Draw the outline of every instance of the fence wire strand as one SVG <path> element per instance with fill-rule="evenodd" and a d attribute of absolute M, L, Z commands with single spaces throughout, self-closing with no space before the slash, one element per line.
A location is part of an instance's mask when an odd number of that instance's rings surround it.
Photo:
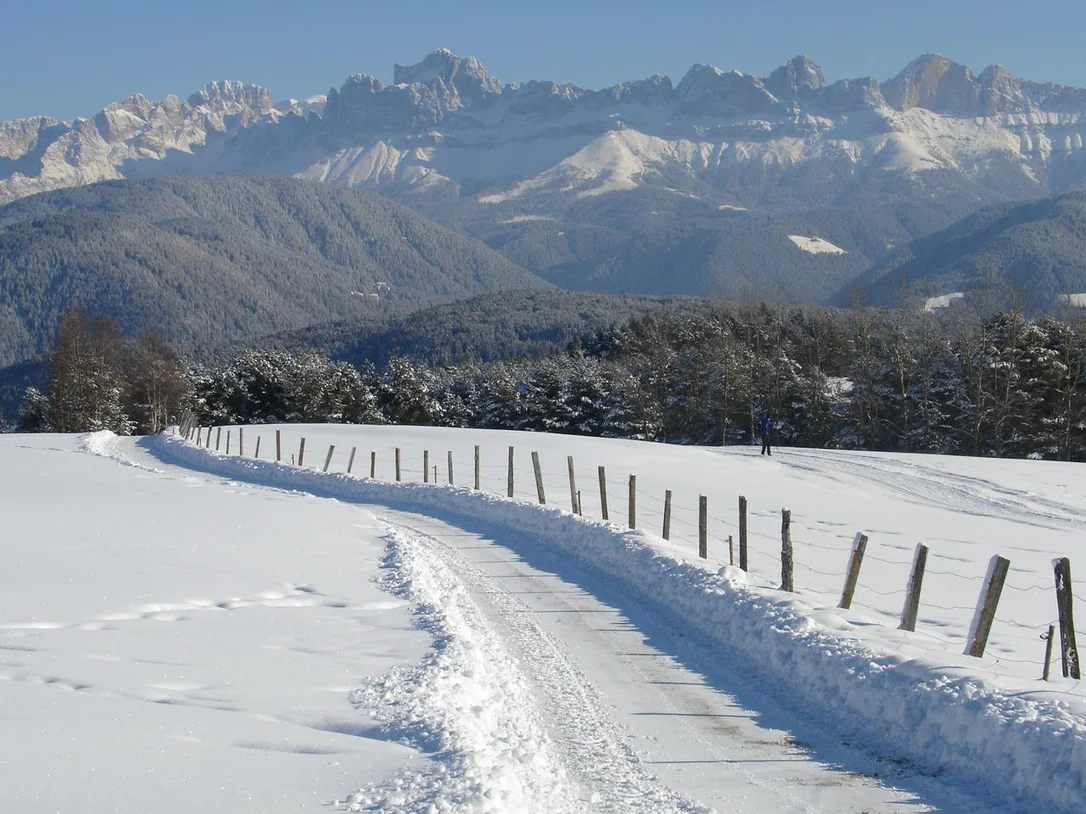
<path fill-rule="evenodd" d="M 781 537 L 748 526 L 748 555 L 754 562 L 748 573 L 767 589 L 778 590 L 773 565 L 780 566 Z M 447 449 L 429 449 L 431 466 L 425 474 L 420 466 L 422 455 L 401 448 L 401 480 L 448 485 Z M 814 549 L 848 556 L 853 547 L 829 544 L 806 538 L 844 537 L 808 526 L 803 515 L 793 512 L 790 518 L 794 550 Z M 695 520 L 701 508 L 677 500 L 672 493 L 670 527 L 694 531 L 673 536 L 672 543 L 696 546 L 699 526 Z M 667 503 L 666 495 L 635 483 L 634 498 L 645 509 L 639 528 L 661 528 L 663 508 Z M 716 552 L 728 540 L 719 530 L 729 531 L 737 545 L 738 514 L 732 508 L 726 516 L 708 512 L 705 519 L 717 533 L 711 537 L 712 556 L 706 561 L 714 565 L 726 563 Z M 629 508 L 629 478 L 604 477 L 615 528 L 622 528 Z M 396 445 L 371 449 L 360 446 L 352 477 L 368 478 L 369 467 L 366 452 L 376 453 L 377 473 L 393 475 Z M 505 483 L 508 472 L 507 453 L 503 449 L 500 463 L 479 462 L 482 491 L 492 485 L 496 494 L 506 495 Z M 521 452 L 515 456 L 517 494 L 526 498 L 536 487 L 531 470 L 523 472 L 531 452 Z M 1051 623 L 1036 625 L 998 616 L 993 621 L 1004 627 L 1037 633 L 1042 640 Z M 991 645 L 987 655 L 995 663 L 1040 666 L 1042 660 L 1017 658 L 1000 653 L 1001 646 Z M 983 575 L 962 573 L 952 569 L 927 568 L 925 573 L 973 583 L 985 580 Z M 748 509 L 748 517 L 761 527 L 781 522 L 778 510 Z M 569 477 L 569 470 L 540 469 L 545 484 L 564 489 Z M 599 481 L 595 466 L 577 476 L 586 495 L 598 495 Z M 802 561 L 794 561 L 794 567 L 827 579 L 839 580 L 845 578 L 845 568 L 838 572 L 821 570 Z M 1053 586 L 1040 583 L 1021 585 L 1006 581 L 1003 587 L 1020 594 L 1053 591 Z M 274 433 L 258 432 L 257 437 L 265 460 L 275 461 Z M 858 580 L 857 590 L 884 598 L 905 596 L 905 588 L 882 591 Z M 965 639 L 956 634 L 937 635 L 922 629 L 910 632 L 944 644 L 957 645 Z M 951 614 L 976 612 L 975 606 L 945 606 L 923 599 L 922 606 Z M 854 600 L 853 605 L 882 617 L 897 618 L 897 611 Z M 322 471 L 325 450 L 313 448 L 303 469 Z M 464 483 L 470 482 L 474 466 L 472 455 L 454 471 Z M 864 558 L 887 565 L 909 567 L 911 563 L 880 556 L 869 551 Z M 299 444 L 284 437 L 282 461 L 296 459 Z M 346 447 L 333 453 L 333 461 L 345 464 Z M 198 447 L 210 450 L 212 426 Z M 919 619 L 926 625 L 945 625 L 945 619 Z M 255 442 L 249 440 L 247 457 L 255 457 Z M 1079 603 L 1086 600 L 1078 591 L 1071 594 Z M 231 444 L 231 455 L 238 455 L 238 445 Z M 710 498 L 709 505 L 730 505 Z M 951 559 L 933 552 L 931 558 Z M 189 442 L 197 445 L 195 433 Z M 829 597 L 825 590 L 814 592 Z M 1016 644 L 1007 648 L 1014 654 Z"/>

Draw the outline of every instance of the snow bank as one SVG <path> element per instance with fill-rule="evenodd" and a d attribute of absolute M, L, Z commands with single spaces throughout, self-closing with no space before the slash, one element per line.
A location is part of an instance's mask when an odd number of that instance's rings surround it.
<path fill-rule="evenodd" d="M 857 641 L 832 634 L 802 612 L 791 595 L 751 588 L 729 568 L 716 574 L 699 563 L 684 560 L 679 550 L 654 535 L 564 513 L 556 507 L 530 504 L 464 488 L 412 483 L 390 483 L 315 472 L 263 461 L 223 457 L 164 436 L 146 441 L 158 455 L 222 476 L 350 501 L 381 503 L 421 512 L 448 512 L 533 535 L 622 584 L 630 594 L 693 627 L 723 653 L 743 661 L 753 673 L 793 703 L 825 719 L 846 736 L 866 743 L 876 753 L 909 761 L 926 773 L 954 772 L 1002 797 L 1012 797 L 1036 807 L 1081 808 L 1086 802 L 1086 721 L 1070 713 L 1064 703 L 1004 692 L 971 675 L 891 655 L 878 655 Z"/>

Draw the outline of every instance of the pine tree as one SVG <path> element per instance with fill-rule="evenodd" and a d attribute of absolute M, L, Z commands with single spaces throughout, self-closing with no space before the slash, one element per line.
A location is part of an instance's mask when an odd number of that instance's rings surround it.
<path fill-rule="evenodd" d="M 16 427 L 19 432 L 48 432 L 53 431 L 50 403 L 48 397 L 35 387 L 31 386 L 25 390 L 19 409 Z"/>

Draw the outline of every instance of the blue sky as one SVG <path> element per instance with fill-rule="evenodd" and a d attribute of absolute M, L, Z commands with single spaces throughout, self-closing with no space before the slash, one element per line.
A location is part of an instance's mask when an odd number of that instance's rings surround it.
<path fill-rule="evenodd" d="M 0 50 L 0 120 L 40 114 L 66 118 L 91 115 L 109 102 L 139 91 L 157 101 L 170 92 L 184 97 L 212 79 L 239 79 L 267 86 L 276 100 L 323 93 L 352 73 L 363 72 L 391 82 L 393 63 L 412 64 L 438 46 L 477 57 L 504 83 L 546 78 L 594 88 L 662 72 L 677 80 L 697 61 L 764 75 L 793 56 L 805 53 L 821 65 L 830 80 L 865 76 L 886 79 L 922 53 L 938 51 L 978 71 L 996 61 L 1023 78 L 1086 86 L 1086 3 L 1052 0 L 967 2 L 920 0 L 748 0 L 742 3 L 675 0 L 608 2 L 549 0 L 537 3 L 446 0 L 439 2 L 227 0 L 159 4 L 126 0 L 12 0 L 2 15 L 5 34 Z"/>

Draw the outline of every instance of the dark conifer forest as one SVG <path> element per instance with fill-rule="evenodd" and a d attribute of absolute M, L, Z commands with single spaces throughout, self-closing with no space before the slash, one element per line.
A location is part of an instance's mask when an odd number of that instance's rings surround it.
<path fill-rule="evenodd" d="M 695 309 L 650 311 L 574 340 L 553 353 L 532 358 L 434 364 L 400 355 L 380 365 L 329 360 L 322 355 L 251 349 L 224 361 L 190 367 L 188 402 L 201 422 L 213 424 L 312 421 L 417 424 L 526 430 L 700 444 L 749 443 L 762 416 L 770 414 L 779 444 L 854 449 L 1086 460 L 1086 323 L 1048 316 L 1036 319 L 1017 312 L 999 312 L 987 318 L 967 318 L 964 314 L 778 307 L 705 303 Z"/>

